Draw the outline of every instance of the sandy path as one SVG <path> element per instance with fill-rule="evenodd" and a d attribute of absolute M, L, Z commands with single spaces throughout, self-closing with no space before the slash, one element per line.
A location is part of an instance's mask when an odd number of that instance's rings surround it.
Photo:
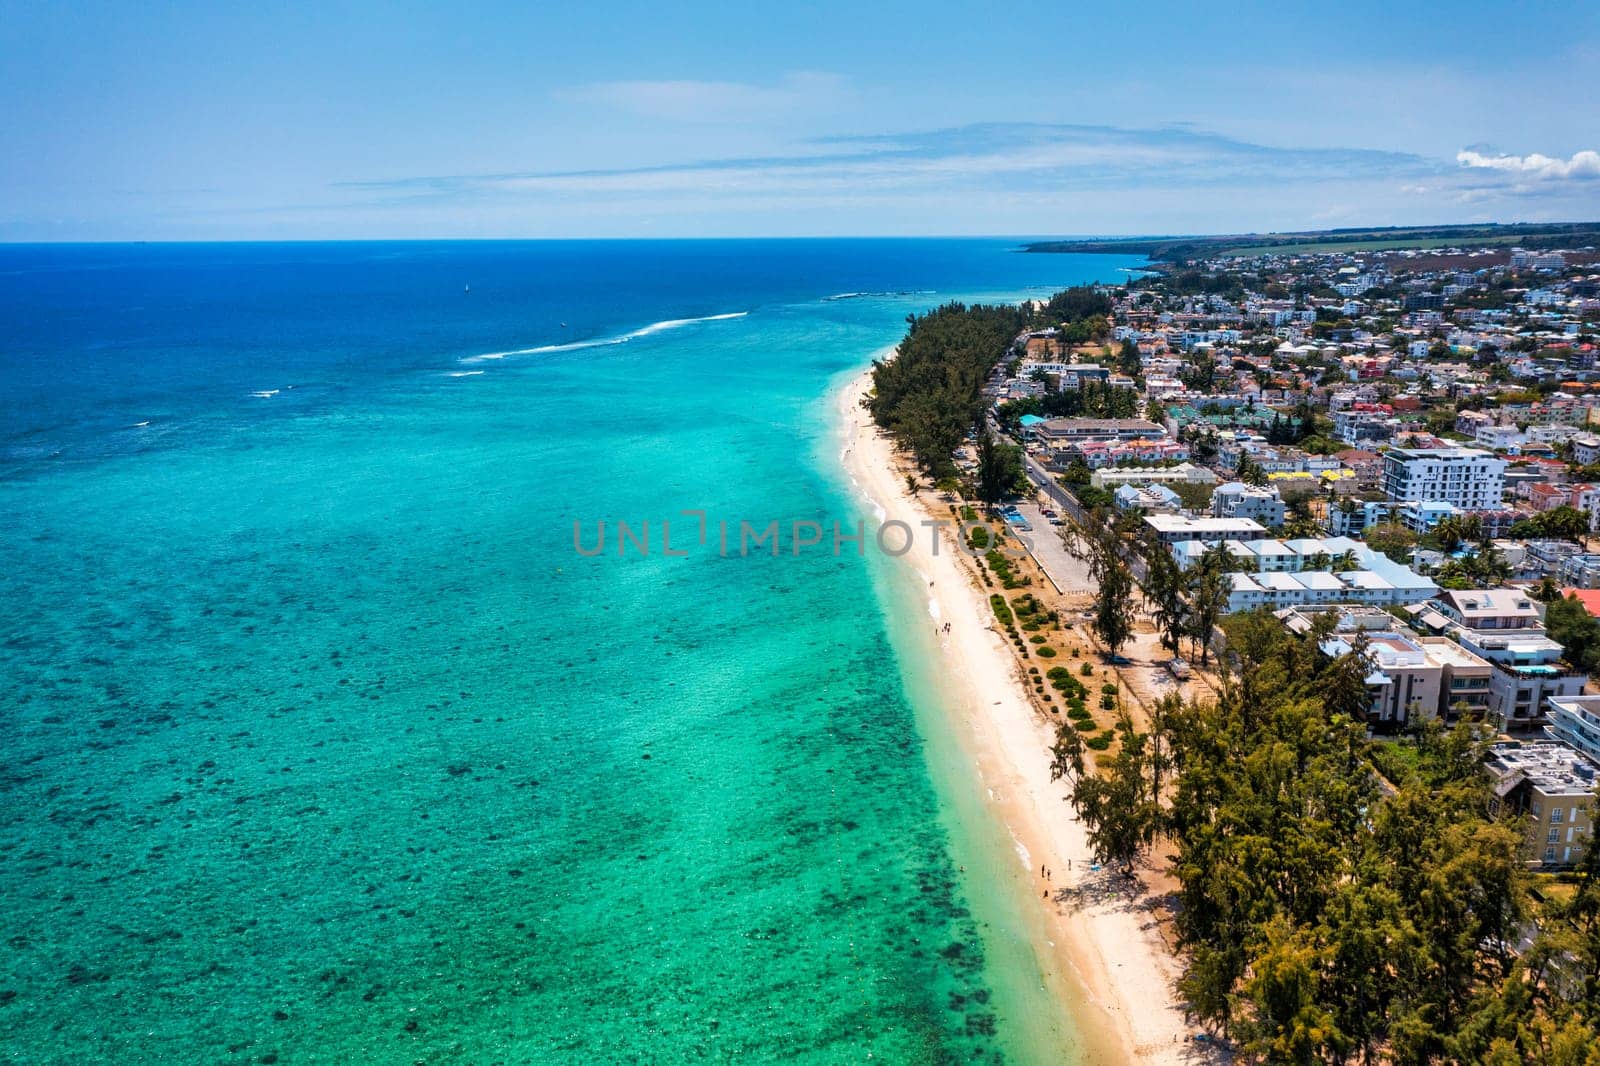
<path fill-rule="evenodd" d="M 865 374 L 840 392 L 845 441 L 842 460 L 861 491 L 886 511 L 886 520 L 897 519 L 920 531 L 906 560 L 931 578 L 941 617 L 952 622 L 952 633 L 940 637 L 952 694 L 994 814 L 1032 859 L 1031 874 L 1050 899 L 1038 898 L 1052 942 L 1039 961 L 1068 997 L 1083 1028 L 1090 1061 L 1160 1063 L 1208 1061 L 1208 1051 L 1187 1038 L 1196 1030 L 1185 1023 L 1172 985 L 1180 969 L 1161 941 L 1147 899 L 1133 899 L 1114 876 L 1090 871 L 1085 831 L 1064 799 L 1064 784 L 1050 781 L 1049 750 L 1054 731 L 1029 702 L 1018 679 L 1012 653 L 990 627 L 993 617 L 986 597 L 975 587 L 952 538 L 946 535 L 935 556 L 928 533 L 917 524 L 930 514 L 908 494 L 891 446 L 858 406 L 869 381 Z M 1051 869 L 1049 882 L 1039 875 L 1040 866 Z"/>

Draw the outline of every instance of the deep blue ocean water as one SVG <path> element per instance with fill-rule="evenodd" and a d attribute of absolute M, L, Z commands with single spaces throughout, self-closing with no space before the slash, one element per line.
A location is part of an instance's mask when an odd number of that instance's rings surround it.
<path fill-rule="evenodd" d="M 23 1063 L 775 1061 L 1024 1061 L 1072 1053 L 1070 1026 L 1049 1013 L 978 857 L 985 848 L 929 754 L 928 666 L 888 636 L 919 610 L 854 554 L 724 555 L 693 543 L 687 509 L 733 523 L 868 518 L 837 468 L 832 387 L 901 335 L 905 316 L 951 298 L 1039 296 L 1089 278 L 1116 280 L 1127 259 L 1018 254 L 1008 241 L 832 241 L 0 246 L 0 1030 L 9 1060 Z M 674 519 L 676 558 L 577 554 L 572 527 Z"/>

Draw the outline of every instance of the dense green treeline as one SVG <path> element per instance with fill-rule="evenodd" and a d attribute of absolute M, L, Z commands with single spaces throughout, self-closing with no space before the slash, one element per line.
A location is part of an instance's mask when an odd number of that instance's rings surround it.
<path fill-rule="evenodd" d="M 1084 382 L 1080 388 L 1071 388 L 1048 392 L 1042 396 L 1018 398 L 999 405 L 996 414 L 1002 425 L 1014 426 L 1022 416 L 1031 414 L 1046 418 L 1078 417 L 1122 418 L 1131 419 L 1142 414 L 1137 392 L 1133 389 L 1090 380 Z"/>
<path fill-rule="evenodd" d="M 952 453 L 979 422 L 983 411 L 981 387 L 1026 323 L 1023 312 L 1017 307 L 949 303 L 923 315 L 908 317 L 908 331 L 892 360 L 874 362 L 873 393 L 867 404 L 874 421 L 912 452 L 921 468 L 940 476 L 949 472 Z"/>
<path fill-rule="evenodd" d="M 1492 790 L 1482 770 L 1485 736 L 1469 722 L 1449 731 L 1430 722 L 1402 743 L 1412 749 L 1391 789 L 1372 771 L 1371 745 L 1359 716 L 1366 700 L 1363 651 L 1330 659 L 1310 640 L 1294 638 L 1262 611 L 1230 622 L 1230 653 L 1237 671 L 1213 702 L 1185 702 L 1170 696 L 1153 711 L 1149 733 L 1120 722 L 1118 752 L 1087 772 L 1080 742 L 1062 730 L 1055 761 L 1102 860 L 1126 867 L 1145 847 L 1169 847 L 1180 886 L 1175 928 L 1187 967 L 1181 988 L 1192 1014 L 1256 1061 L 1280 1063 L 1536 1063 L 1551 1066 L 1600 1066 L 1600 848 L 1589 848 L 1571 899 L 1538 906 L 1523 856 L 1524 825 L 1495 815 Z"/>

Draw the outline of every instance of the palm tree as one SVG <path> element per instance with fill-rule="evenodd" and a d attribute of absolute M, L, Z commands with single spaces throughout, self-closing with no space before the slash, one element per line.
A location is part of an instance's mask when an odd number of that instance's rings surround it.
<path fill-rule="evenodd" d="M 1447 553 L 1453 553 L 1466 538 L 1464 534 L 1462 518 L 1451 515 L 1440 520 L 1434 527 L 1432 531 L 1434 537 L 1438 542 L 1442 550 Z"/>
<path fill-rule="evenodd" d="M 1551 576 L 1547 575 L 1530 591 L 1531 598 L 1538 602 L 1547 604 L 1559 601 L 1562 597 L 1561 590 Z"/>
<path fill-rule="evenodd" d="M 1510 576 L 1511 568 L 1497 548 L 1491 543 L 1482 544 L 1476 553 L 1467 559 L 1466 566 L 1469 572 L 1481 582 L 1484 587 L 1493 587 Z"/>

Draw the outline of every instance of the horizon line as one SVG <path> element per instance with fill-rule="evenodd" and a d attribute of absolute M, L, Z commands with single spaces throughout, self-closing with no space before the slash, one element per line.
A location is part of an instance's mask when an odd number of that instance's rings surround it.
<path fill-rule="evenodd" d="M 1348 225 L 1318 229 L 1280 229 L 1197 232 L 1140 232 L 1077 234 L 1019 234 L 1015 233 L 965 234 L 882 234 L 848 233 L 800 235 L 792 234 L 761 234 L 730 236 L 508 236 L 362 237 L 172 238 L 0 240 L 0 247 L 186 245 L 254 244 L 267 245 L 316 244 L 481 243 L 722 242 L 860 240 L 1012 240 L 1024 243 L 1067 241 L 1167 240 L 1236 237 L 1300 236 L 1330 233 L 1438 228 L 1600 225 L 1600 220 L 1573 219 L 1556 221 L 1511 221 L 1413 223 L 1380 225 Z"/>

